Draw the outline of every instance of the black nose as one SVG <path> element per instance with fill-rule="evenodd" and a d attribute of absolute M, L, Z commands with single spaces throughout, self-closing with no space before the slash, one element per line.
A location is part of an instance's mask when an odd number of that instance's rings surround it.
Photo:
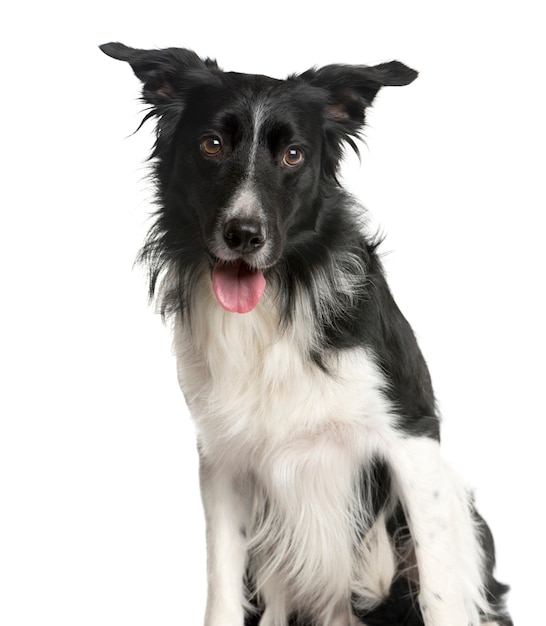
<path fill-rule="evenodd" d="M 264 226 L 259 220 L 235 218 L 228 221 L 224 228 L 224 240 L 226 244 L 231 250 L 243 253 L 248 253 L 256 251 L 263 247 L 266 237 Z"/>

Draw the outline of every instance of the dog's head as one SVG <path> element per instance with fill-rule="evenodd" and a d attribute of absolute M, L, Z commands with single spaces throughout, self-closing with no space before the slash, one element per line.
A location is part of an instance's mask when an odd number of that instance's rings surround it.
<path fill-rule="evenodd" d="M 295 242 L 320 231 L 321 203 L 337 187 L 336 174 L 345 141 L 352 146 L 364 122 L 365 112 L 382 86 L 410 84 L 418 75 L 415 71 L 396 61 L 371 67 L 334 65 L 278 80 L 263 76 L 222 72 L 214 61 L 201 59 L 194 52 L 184 49 L 138 50 L 116 42 L 100 46 L 107 55 L 128 62 L 143 85 L 142 98 L 151 108 L 147 117 L 157 116 L 157 138 L 154 154 L 160 206 L 157 221 L 148 243 L 147 253 L 156 260 L 155 279 L 162 265 L 176 262 L 182 265 L 206 259 L 212 269 L 212 283 L 215 295 L 222 306 L 231 311 L 246 312 L 255 307 L 264 290 L 268 270 L 275 267 Z"/>

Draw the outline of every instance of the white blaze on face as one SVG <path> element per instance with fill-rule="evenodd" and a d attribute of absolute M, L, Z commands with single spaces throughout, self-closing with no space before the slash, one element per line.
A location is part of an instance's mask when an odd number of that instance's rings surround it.
<path fill-rule="evenodd" d="M 235 192 L 225 211 L 215 234 L 213 250 L 218 259 L 212 274 L 213 292 L 220 305 L 229 312 L 246 313 L 254 309 L 260 300 L 266 287 L 266 282 L 262 271 L 255 268 L 263 263 L 263 259 L 267 258 L 270 248 L 267 238 L 264 246 L 252 256 L 252 265 L 241 259 L 239 253 L 226 247 L 224 239 L 224 225 L 233 220 L 249 220 L 266 224 L 266 218 L 255 181 L 255 169 L 258 152 L 259 135 L 266 116 L 266 108 L 258 102 L 252 111 L 253 134 L 249 151 L 246 175 L 241 185 Z"/>
<path fill-rule="evenodd" d="M 247 173 L 247 180 L 251 181 L 255 173 L 255 166 L 260 133 L 267 116 L 267 108 L 264 103 L 257 101 L 252 110 L 253 136 L 249 159 L 249 165 Z"/>

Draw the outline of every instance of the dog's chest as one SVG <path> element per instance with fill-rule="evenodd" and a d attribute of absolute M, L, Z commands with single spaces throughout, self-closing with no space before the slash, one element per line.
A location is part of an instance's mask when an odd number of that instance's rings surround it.
<path fill-rule="evenodd" d="M 376 455 L 387 435 L 392 433 L 390 408 L 382 392 L 384 382 L 371 356 L 364 348 L 343 351 L 331 356 L 327 373 L 316 366 L 308 356 L 312 338 L 308 325 L 294 324 L 281 333 L 274 309 L 259 306 L 255 311 L 244 316 L 226 313 L 218 307 L 211 306 L 207 314 L 193 320 L 191 330 L 178 320 L 175 341 L 180 383 L 198 428 L 201 452 L 218 472 L 235 477 L 247 506 L 247 536 L 253 574 L 257 587 L 265 589 L 271 580 L 283 581 L 289 601 L 306 608 L 310 598 L 324 598 L 313 602 L 314 611 L 327 611 L 345 601 L 353 573 L 354 524 L 350 520 L 357 506 L 362 506 L 361 495 L 355 497 L 360 469 Z"/>
<path fill-rule="evenodd" d="M 211 448 L 220 447 L 225 456 L 227 447 L 232 447 L 240 457 L 241 453 L 264 454 L 270 449 L 299 441 L 302 446 L 312 446 L 318 439 L 329 438 L 355 452 L 357 447 L 372 445 L 376 435 L 390 427 L 391 418 L 388 404 L 382 392 L 384 382 L 372 358 L 364 348 L 343 351 L 332 356 L 328 372 L 322 371 L 308 356 L 312 334 L 306 324 L 295 324 L 280 332 L 276 310 L 266 301 L 250 314 L 240 315 L 225 312 L 213 302 L 204 308 L 205 314 L 193 319 L 191 329 L 180 320 L 176 323 L 175 344 L 180 384 L 191 412 L 196 421 L 202 445 Z"/>

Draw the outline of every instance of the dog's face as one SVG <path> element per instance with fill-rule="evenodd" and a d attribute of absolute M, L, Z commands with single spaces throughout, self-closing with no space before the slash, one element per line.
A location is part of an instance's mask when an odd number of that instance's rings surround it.
<path fill-rule="evenodd" d="M 409 84 L 416 76 L 416 72 L 397 62 L 371 67 L 331 66 L 307 72 L 284 81 L 261 76 L 222 72 L 213 61 L 199 59 L 192 51 L 180 49 L 151 51 L 137 50 L 118 44 L 107 44 L 101 48 L 106 54 L 129 62 L 143 83 L 143 99 L 153 106 L 150 115 L 158 116 L 158 138 L 154 155 L 159 160 L 156 168 L 164 222 L 179 230 L 180 241 L 189 236 L 201 244 L 202 255 L 210 262 L 214 293 L 222 306 L 231 311 L 248 312 L 257 304 L 265 287 L 264 273 L 277 264 L 293 241 L 317 232 L 321 200 L 329 187 L 333 187 L 344 140 L 352 144 L 364 121 L 365 110 L 382 86 Z"/>
<path fill-rule="evenodd" d="M 316 91 L 309 87 L 271 79 L 237 74 L 222 74 L 217 84 L 198 85 L 193 88 L 181 116 L 174 142 L 177 156 L 172 183 L 198 213 L 204 241 L 211 258 L 228 263 L 244 260 L 249 266 L 265 270 L 278 261 L 291 226 L 305 221 L 306 210 L 317 196 L 320 179 L 322 151 L 322 102 L 317 102 Z"/>

